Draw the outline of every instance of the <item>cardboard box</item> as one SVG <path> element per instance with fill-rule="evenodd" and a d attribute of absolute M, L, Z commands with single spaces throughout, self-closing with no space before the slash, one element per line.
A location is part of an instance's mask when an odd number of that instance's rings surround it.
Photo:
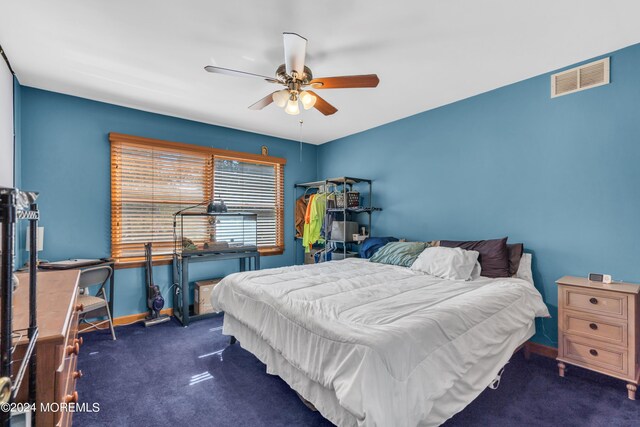
<path fill-rule="evenodd" d="M 201 314 L 212 313 L 213 309 L 211 303 L 211 293 L 216 285 L 223 279 L 221 278 L 214 279 L 206 280 L 202 281 L 198 281 L 195 283 L 194 296 L 194 310 L 195 314 Z"/>
<path fill-rule="evenodd" d="M 315 262 L 314 255 L 321 249 L 317 249 L 313 248 L 315 249 L 311 249 L 311 251 L 307 253 L 305 253 L 304 264 L 315 264 Z"/>

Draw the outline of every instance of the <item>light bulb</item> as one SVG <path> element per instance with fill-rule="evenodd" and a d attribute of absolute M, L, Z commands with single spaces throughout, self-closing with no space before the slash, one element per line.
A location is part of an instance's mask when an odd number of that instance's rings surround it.
<path fill-rule="evenodd" d="M 315 104 L 317 100 L 317 97 L 310 93 L 306 91 L 302 91 L 304 92 L 301 92 L 299 98 L 305 110 L 312 108 Z"/>
<path fill-rule="evenodd" d="M 299 108 L 297 99 L 293 97 L 292 96 L 289 100 L 285 109 L 285 112 L 291 115 L 298 115 L 300 111 Z"/>
<path fill-rule="evenodd" d="M 277 106 L 281 108 L 285 107 L 289 98 L 289 91 L 286 89 L 284 89 L 273 93 L 272 98 L 274 102 Z"/>

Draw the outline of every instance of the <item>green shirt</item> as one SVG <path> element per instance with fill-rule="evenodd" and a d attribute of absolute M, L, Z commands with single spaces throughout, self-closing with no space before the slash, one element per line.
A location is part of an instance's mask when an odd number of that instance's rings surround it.
<path fill-rule="evenodd" d="M 304 225 L 303 243 L 306 253 L 310 252 L 310 246 L 319 241 L 321 237 L 321 231 L 324 219 L 326 207 L 326 201 L 327 197 L 326 193 L 320 193 L 315 196 L 311 202 L 310 213 L 310 219 L 309 224 Z"/>

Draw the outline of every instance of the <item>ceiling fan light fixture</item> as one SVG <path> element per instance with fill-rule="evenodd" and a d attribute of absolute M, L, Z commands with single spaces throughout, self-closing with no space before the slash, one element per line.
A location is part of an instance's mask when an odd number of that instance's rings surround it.
<path fill-rule="evenodd" d="M 298 115 L 300 112 L 297 98 L 296 98 L 292 96 L 287 103 L 287 106 L 285 107 L 285 111 L 287 114 L 294 115 Z"/>
<path fill-rule="evenodd" d="M 289 100 L 289 90 L 285 89 L 281 90 L 273 93 L 272 98 L 274 102 L 278 107 L 283 108 L 287 105 L 287 101 Z"/>
<path fill-rule="evenodd" d="M 277 68 L 274 77 L 210 65 L 204 66 L 207 72 L 226 75 L 257 79 L 286 87 L 270 93 L 248 107 L 251 110 L 261 110 L 273 103 L 284 109 L 287 114 L 296 115 L 301 114 L 300 102 L 305 110 L 314 108 L 324 115 L 329 116 L 337 112 L 336 108 L 316 93 L 316 89 L 374 88 L 378 86 L 380 80 L 376 74 L 368 74 L 314 78 L 312 71 L 305 63 L 307 43 L 307 39 L 297 34 L 284 32 L 283 36 L 284 50 L 284 63 Z M 302 90 L 308 87 L 308 91 Z M 244 59 L 253 60 L 247 57 Z"/>
<path fill-rule="evenodd" d="M 310 93 L 306 91 L 302 91 L 299 96 L 299 98 L 305 110 L 309 110 L 309 109 L 313 108 L 317 100 L 317 97 Z"/>

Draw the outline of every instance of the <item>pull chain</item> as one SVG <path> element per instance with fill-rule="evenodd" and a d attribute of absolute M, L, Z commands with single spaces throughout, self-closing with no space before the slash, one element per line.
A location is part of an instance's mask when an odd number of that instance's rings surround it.
<path fill-rule="evenodd" d="M 303 119 L 299 120 L 300 127 L 299 131 L 299 135 L 300 153 L 300 163 L 302 163 L 302 152 L 303 148 L 302 137 L 302 133 Z"/>

